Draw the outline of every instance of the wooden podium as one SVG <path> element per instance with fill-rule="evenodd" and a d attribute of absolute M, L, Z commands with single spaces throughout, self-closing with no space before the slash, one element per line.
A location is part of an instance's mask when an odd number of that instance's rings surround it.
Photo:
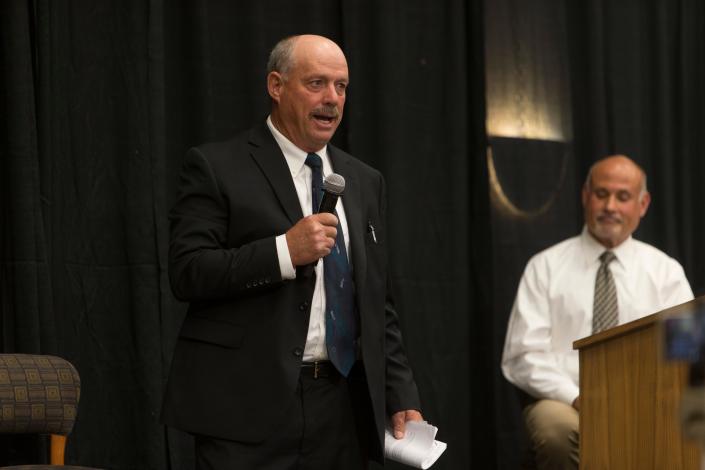
<path fill-rule="evenodd" d="M 685 314 L 699 308 L 705 308 L 705 296 L 574 342 L 574 349 L 579 349 L 580 377 L 580 468 L 586 470 L 618 469 L 623 470 L 700 469 L 700 453 L 696 443 L 682 439 L 678 413 L 681 393 L 687 382 L 687 364 L 664 361 L 662 353 L 662 319 L 672 315 Z"/>

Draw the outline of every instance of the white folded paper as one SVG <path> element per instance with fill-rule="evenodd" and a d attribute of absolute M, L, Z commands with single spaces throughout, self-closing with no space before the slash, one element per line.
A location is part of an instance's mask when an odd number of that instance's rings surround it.
<path fill-rule="evenodd" d="M 406 424 L 405 437 L 399 440 L 395 439 L 390 429 L 387 429 L 385 433 L 385 458 L 419 469 L 427 469 L 432 466 L 447 447 L 446 443 L 434 440 L 438 429 L 425 421 L 408 421 Z"/>

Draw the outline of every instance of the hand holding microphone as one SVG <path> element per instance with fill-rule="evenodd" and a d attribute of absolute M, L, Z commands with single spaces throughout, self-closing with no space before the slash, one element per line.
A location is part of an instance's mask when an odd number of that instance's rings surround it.
<path fill-rule="evenodd" d="M 335 207 L 338 199 L 345 189 L 345 179 L 340 175 L 333 173 L 326 177 L 323 183 L 323 196 L 317 213 L 305 217 L 296 223 L 286 234 L 286 238 L 293 266 L 311 265 L 311 270 L 317 261 L 328 254 L 334 245 L 337 233 L 338 218 L 334 214 Z"/>

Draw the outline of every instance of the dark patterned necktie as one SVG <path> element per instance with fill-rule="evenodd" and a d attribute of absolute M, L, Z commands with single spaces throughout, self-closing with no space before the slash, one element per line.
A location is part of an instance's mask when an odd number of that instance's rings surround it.
<path fill-rule="evenodd" d="M 612 251 L 605 251 L 600 257 L 601 264 L 597 272 L 595 283 L 595 287 L 593 309 L 593 334 L 610 328 L 617 325 L 618 321 L 618 304 L 615 283 L 609 265 L 616 257 Z"/>
<path fill-rule="evenodd" d="M 336 242 L 329 255 L 323 257 L 324 267 L 324 284 L 326 300 L 325 322 L 326 328 L 326 343 L 328 355 L 330 360 L 344 377 L 348 375 L 355 361 L 357 332 L 357 326 L 354 293 L 351 271 L 348 262 L 343 232 L 339 221 L 337 228 Z M 309 153 L 305 162 L 312 170 L 312 212 L 317 214 L 322 195 L 322 160 L 318 155 Z"/>

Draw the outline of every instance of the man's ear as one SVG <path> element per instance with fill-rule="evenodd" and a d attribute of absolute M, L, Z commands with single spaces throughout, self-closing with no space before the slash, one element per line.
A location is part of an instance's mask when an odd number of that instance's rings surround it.
<path fill-rule="evenodd" d="M 267 86 L 268 92 L 270 96 L 274 101 L 278 103 L 280 98 L 283 85 L 284 81 L 282 76 L 279 72 L 273 71 L 268 74 L 267 79 Z"/>
<path fill-rule="evenodd" d="M 589 195 L 590 190 L 589 189 L 587 185 L 583 185 L 581 193 L 581 199 L 583 208 L 586 208 L 588 203 Z"/>
<path fill-rule="evenodd" d="M 639 200 L 640 208 L 640 217 L 643 217 L 646 213 L 650 204 L 651 200 L 650 193 L 648 192 L 644 192 L 640 197 L 640 202 Z"/>

